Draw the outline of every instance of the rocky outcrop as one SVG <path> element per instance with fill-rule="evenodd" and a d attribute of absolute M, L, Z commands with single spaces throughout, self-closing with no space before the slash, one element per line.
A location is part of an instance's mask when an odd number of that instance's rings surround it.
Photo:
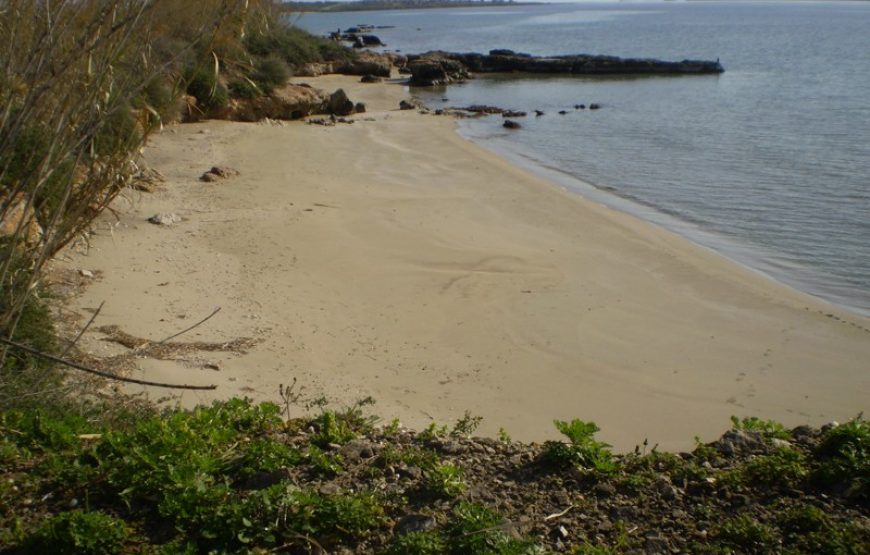
<path fill-rule="evenodd" d="M 315 77 L 326 74 L 330 74 L 335 72 L 335 62 L 314 62 L 304 64 L 295 70 L 294 75 L 302 77 Z"/>
<path fill-rule="evenodd" d="M 725 71 L 719 61 L 687 60 L 672 62 L 650 59 L 626 58 L 582 54 L 576 55 L 538 57 L 502 49 L 491 51 L 487 54 L 475 53 L 454 53 L 438 51 L 408 56 L 407 69 L 412 76 L 410 84 L 414 86 L 442 85 L 468 78 L 470 73 L 538 73 L 584 75 L 617 75 L 622 74 L 643 75 L 666 74 L 717 74 Z"/>
<path fill-rule="evenodd" d="M 409 83 L 412 86 L 428 86 L 445 85 L 466 80 L 471 76 L 466 66 L 460 61 L 437 52 L 431 55 L 423 55 L 418 57 L 408 56 L 407 68 L 411 76 Z"/>
<path fill-rule="evenodd" d="M 337 63 L 334 68 L 334 72 L 347 75 L 372 75 L 378 77 L 390 77 L 391 72 L 392 60 L 389 56 L 366 52 L 362 52 L 354 59 L 341 63 Z"/>
<path fill-rule="evenodd" d="M 330 98 L 329 94 L 305 84 L 291 84 L 275 90 L 271 95 L 250 99 L 232 99 L 227 119 L 239 121 L 259 121 L 265 118 L 283 120 L 299 119 L 311 114 L 324 113 Z"/>
<path fill-rule="evenodd" d="M 341 116 L 346 116 L 354 113 L 355 107 L 354 103 L 349 98 L 343 89 L 338 89 L 331 94 L 326 108 L 328 113 L 331 114 Z"/>

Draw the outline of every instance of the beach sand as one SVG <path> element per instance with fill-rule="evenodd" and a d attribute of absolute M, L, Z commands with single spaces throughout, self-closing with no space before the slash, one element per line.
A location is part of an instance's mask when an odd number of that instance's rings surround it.
<path fill-rule="evenodd" d="M 794 425 L 847 419 L 868 408 L 870 393 L 870 321 L 783 286 L 665 230 L 559 189 L 457 135 L 454 120 L 395 109 L 408 90 L 395 83 L 362 85 L 357 78 L 331 76 L 305 80 L 328 91 L 343 86 L 352 100 L 366 102 L 369 110 L 352 125 L 324 127 L 292 122 L 282 125 L 211 122 L 171 127 L 153 138 L 145 153 L 149 165 L 166 175 L 165 189 L 153 194 L 132 193 L 114 204 L 119 217 L 103 215 L 86 253 L 70 249 L 57 264 L 100 273 L 95 281 L 69 305 L 83 314 L 106 301 L 94 327 L 113 323 L 132 335 L 158 340 L 190 325 L 220 306 L 221 312 L 177 341 L 223 341 L 249 336 L 260 342 L 246 353 L 192 352 L 173 360 L 140 359 L 136 378 L 219 386 L 214 392 L 184 392 L 179 399 L 184 406 L 236 396 L 278 401 L 278 386 L 296 379 L 308 398 L 322 395 L 339 406 L 370 395 L 378 402 L 372 411 L 415 428 L 455 422 L 466 411 L 485 417 L 479 433 L 494 434 L 502 427 L 516 440 L 541 440 L 557 436 L 552 419 L 594 420 L 602 429 L 600 436 L 624 451 L 645 440 L 669 450 L 690 449 L 694 435 L 711 441 L 729 426 L 729 415 L 756 415 Z M 81 347 L 97 356 L 122 351 L 91 329 Z M 213 183 L 201 183 L 197 177 L 214 165 L 234 167 L 241 175 Z M 184 220 L 172 226 L 151 225 L 145 219 L 158 212 L 174 212 Z M 167 392 L 151 389 L 154 399 Z"/>

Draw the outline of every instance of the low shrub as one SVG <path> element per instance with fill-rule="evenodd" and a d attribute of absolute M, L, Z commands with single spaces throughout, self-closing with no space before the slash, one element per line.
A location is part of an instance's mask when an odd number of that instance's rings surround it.
<path fill-rule="evenodd" d="M 274 56 L 270 56 L 256 61 L 252 75 L 252 79 L 263 93 L 267 94 L 271 93 L 274 89 L 285 84 L 290 75 L 290 71 L 286 64 L 281 58 Z"/>
<path fill-rule="evenodd" d="M 205 112 L 222 109 L 226 107 L 229 99 L 228 91 L 224 85 L 220 83 L 217 76 L 214 71 L 200 67 L 198 68 L 189 68 L 185 74 L 186 92 L 197 99 L 197 106 Z"/>
<path fill-rule="evenodd" d="M 44 524 L 26 541 L 25 550 L 31 553 L 50 553 L 60 555 L 113 555 L 121 550 L 128 536 L 128 531 L 124 522 L 111 516 L 98 512 L 89 512 L 76 511 L 61 513 L 51 518 Z"/>
<path fill-rule="evenodd" d="M 542 457 L 543 461 L 558 466 L 575 466 L 605 474 L 611 473 L 617 470 L 617 466 L 614 460 L 608 444 L 596 440 L 593 435 L 601 430 L 594 422 L 585 422 L 575 418 L 570 422 L 556 420 L 554 423 L 558 430 L 569 439 L 569 443 L 554 441 L 545 442 Z"/>

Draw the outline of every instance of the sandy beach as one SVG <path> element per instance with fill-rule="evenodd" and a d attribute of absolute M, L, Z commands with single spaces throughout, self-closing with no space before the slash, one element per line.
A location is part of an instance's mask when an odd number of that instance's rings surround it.
<path fill-rule="evenodd" d="M 72 248 L 57 261 L 61 267 L 94 272 L 98 277 L 69 306 L 87 317 L 103 300 L 106 304 L 81 348 L 100 357 L 124 351 L 95 328 L 112 324 L 135 336 L 158 340 L 188 326 L 220 307 L 216 317 L 177 340 L 219 342 L 247 336 L 258 342 L 244 354 L 192 351 L 169 360 L 141 358 L 134 376 L 163 381 L 218 385 L 214 392 L 184 392 L 178 400 L 186 406 L 236 395 L 278 401 L 278 386 L 296 380 L 309 398 L 322 395 L 339 406 L 370 395 L 378 402 L 373 411 L 412 427 L 455 422 L 466 411 L 485 417 L 479 433 L 494 434 L 502 427 L 515 439 L 541 440 L 556 436 L 553 418 L 594 420 L 602 429 L 601 437 L 623 451 L 647 440 L 669 450 L 691 448 L 694 435 L 710 441 L 729 425 L 729 415 L 770 417 L 791 425 L 847 419 L 867 408 L 870 397 L 870 321 L 774 282 L 667 231 L 562 190 L 458 136 L 453 119 L 397 110 L 408 90 L 395 83 L 366 85 L 351 77 L 331 76 L 305 80 L 330 92 L 340 86 L 369 109 L 352 124 L 325 127 L 290 121 L 283 125 L 210 122 L 169 127 L 152 139 L 144 157 L 167 178 L 163 188 L 153 194 L 131 193 L 114 203 L 117 216 L 103 215 L 87 251 Z M 214 165 L 236 168 L 240 175 L 212 183 L 201 183 L 199 176 Z M 172 226 L 151 225 L 146 218 L 165 211 L 183 218 Z"/>

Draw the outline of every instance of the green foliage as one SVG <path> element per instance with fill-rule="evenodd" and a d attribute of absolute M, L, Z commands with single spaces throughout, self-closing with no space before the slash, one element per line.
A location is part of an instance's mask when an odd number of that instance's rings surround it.
<path fill-rule="evenodd" d="M 309 463 L 313 468 L 316 473 L 322 476 L 329 477 L 335 476 L 343 472 L 342 459 L 340 455 L 336 454 L 327 453 L 315 446 L 310 446 L 307 452 L 306 456 Z"/>
<path fill-rule="evenodd" d="M 400 420 L 398 418 L 394 418 L 388 425 L 383 428 L 383 434 L 388 437 L 394 436 L 398 434 L 401 424 Z"/>
<path fill-rule="evenodd" d="M 465 491 L 466 486 L 463 480 L 462 469 L 450 462 L 446 462 L 433 466 L 425 472 L 427 490 L 436 495 L 450 498 L 455 497 L 461 494 Z"/>
<path fill-rule="evenodd" d="M 224 85 L 220 83 L 214 71 L 201 67 L 197 67 L 188 69 L 185 76 L 186 86 L 186 92 L 197 99 L 197 106 L 201 109 L 206 112 L 223 109 L 227 105 L 229 98 L 228 92 Z"/>
<path fill-rule="evenodd" d="M 594 422 L 585 422 L 575 418 L 570 422 L 556 420 L 554 423 L 558 430 L 569 439 L 570 443 L 551 441 L 545 442 L 542 458 L 545 462 L 558 466 L 576 466 L 605 474 L 615 472 L 617 468 L 608 444 L 595 440 L 593 435 L 600 430 Z"/>
<path fill-rule="evenodd" d="M 230 81 L 228 85 L 229 94 L 234 98 L 238 98 L 251 99 L 259 97 L 263 95 L 263 91 L 254 83 L 245 78 Z"/>
<path fill-rule="evenodd" d="M 456 421 L 450 435 L 457 437 L 469 437 L 476 431 L 483 419 L 481 416 L 472 416 L 470 412 L 466 410 L 463 417 Z"/>
<path fill-rule="evenodd" d="M 45 410 L 33 410 L 23 411 L 17 410 L 0 413 L 0 432 L 4 441 L 30 451 L 44 452 L 49 451 L 59 451 L 76 448 L 81 444 L 78 434 L 94 432 L 96 428 L 82 416 L 75 414 L 64 414 L 60 416 L 49 415 Z"/>
<path fill-rule="evenodd" d="M 428 427 L 418 434 L 418 439 L 425 441 L 430 441 L 435 439 L 447 437 L 448 433 L 448 429 L 446 425 L 440 426 L 433 421 Z"/>
<path fill-rule="evenodd" d="M 848 496 L 857 501 L 870 501 L 870 424 L 860 415 L 846 423 L 832 428 L 826 432 L 815 453 L 822 462 L 813 475 L 815 481 L 824 485 L 844 487 Z"/>
<path fill-rule="evenodd" d="M 324 38 L 314 36 L 299 28 L 292 26 L 278 26 L 266 33 L 251 34 L 246 38 L 245 45 L 250 53 L 263 58 L 273 56 L 281 59 L 292 68 L 297 68 L 308 62 L 335 61 L 345 61 L 353 58 L 355 54 L 348 49 L 334 42 Z"/>
<path fill-rule="evenodd" d="M 811 505 L 801 505 L 791 508 L 777 516 L 777 523 L 783 536 L 783 542 L 788 553 L 803 553 L 817 555 L 864 555 L 866 546 L 862 547 L 858 531 L 855 526 L 850 524 L 844 525 L 835 523 L 820 509 Z"/>
<path fill-rule="evenodd" d="M 465 502 L 461 502 L 454 508 L 453 517 L 447 530 L 450 546 L 450 552 L 457 555 L 517 555 L 539 553 L 539 549 L 531 540 L 525 539 L 520 540 L 512 538 L 506 530 L 506 523 L 503 517 L 491 509 L 481 504 Z"/>
<path fill-rule="evenodd" d="M 204 494 L 220 496 L 224 491 L 211 492 L 209 488 L 221 488 L 227 480 L 226 475 L 236 461 L 238 445 L 241 439 L 271 431 L 281 425 L 278 406 L 270 403 L 255 405 L 246 400 L 234 400 L 216 403 L 210 407 L 199 407 L 189 412 L 177 412 L 161 417 L 146 418 L 128 432 L 110 432 L 105 434 L 94 450 L 93 455 L 100 470 L 106 477 L 105 487 L 129 503 L 157 500 L 157 508 L 161 515 L 186 518 L 196 512 L 194 505 L 203 501 L 200 496 Z"/>
<path fill-rule="evenodd" d="M 795 486 L 807 476 L 809 472 L 806 465 L 806 457 L 797 450 L 788 447 L 776 449 L 772 454 L 753 458 L 746 462 L 740 470 L 745 480 L 751 483 L 772 486 L 776 485 L 783 486 Z"/>
<path fill-rule="evenodd" d="M 50 553 L 60 555 L 111 555 L 119 552 L 128 536 L 128 531 L 123 521 L 99 512 L 84 512 L 76 511 L 61 513 L 53 517 L 42 526 L 27 540 L 25 549 L 32 553 Z"/>
<path fill-rule="evenodd" d="M 776 528 L 758 521 L 746 514 L 742 514 L 723 523 L 719 528 L 716 537 L 721 544 L 749 553 L 765 554 L 774 551 L 778 541 Z"/>
<path fill-rule="evenodd" d="M 269 94 L 276 88 L 285 84 L 290 75 L 286 62 L 280 58 L 275 56 L 270 56 L 256 61 L 252 79 L 265 94 Z"/>
<path fill-rule="evenodd" d="M 503 428 L 499 428 L 498 435 L 498 441 L 506 445 L 510 445 L 512 443 L 512 439 L 508 432 Z"/>
<path fill-rule="evenodd" d="M 765 420 L 754 417 L 746 417 L 741 419 L 735 416 L 731 416 L 732 428 L 736 430 L 752 431 L 761 433 L 766 437 L 770 438 L 789 439 L 790 435 L 783 425 L 778 422 L 771 420 Z"/>
<path fill-rule="evenodd" d="M 239 475 L 244 478 L 251 476 L 258 472 L 269 472 L 296 465 L 300 463 L 303 457 L 299 452 L 283 443 L 272 438 L 257 438 L 245 446 L 244 453 L 236 463 Z"/>
<path fill-rule="evenodd" d="M 441 555 L 448 552 L 448 547 L 444 538 L 436 531 L 423 531 L 421 532 L 413 532 L 403 535 L 397 536 L 386 552 L 389 555 Z"/>
<path fill-rule="evenodd" d="M 53 354 L 58 346 L 50 311 L 45 301 L 34 295 L 29 295 L 25 302 L 17 324 L 12 335 L 12 340 L 41 352 Z M 45 382 L 49 386 L 58 384 L 59 375 L 51 370 L 53 364 L 42 358 L 34 356 L 17 349 L 11 348 L 2 366 L 4 376 L 14 375 L 18 383 L 8 384 L 3 387 L 16 386 L 16 390 L 23 392 L 36 381 Z M 0 330 L 4 338 L 9 336 L 7 330 Z M 10 400 L 14 402 L 14 396 L 10 393 Z"/>
<path fill-rule="evenodd" d="M 357 401 L 357 402 L 341 411 L 323 410 L 321 414 L 309 423 L 315 428 L 316 432 L 312 438 L 312 442 L 322 447 L 332 444 L 342 445 L 356 438 L 361 434 L 371 432 L 376 418 L 363 415 L 363 407 L 374 404 L 374 400 L 370 397 Z"/>

